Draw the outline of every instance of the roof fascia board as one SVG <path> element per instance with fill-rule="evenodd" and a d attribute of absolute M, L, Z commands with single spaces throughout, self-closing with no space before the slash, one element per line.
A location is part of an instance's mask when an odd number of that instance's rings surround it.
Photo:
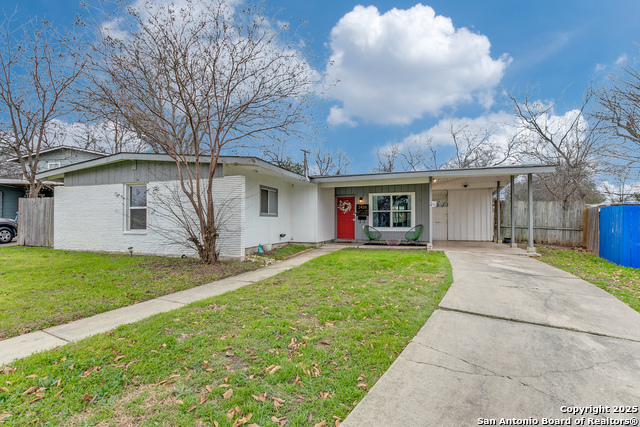
<path fill-rule="evenodd" d="M 359 183 L 366 185 L 376 185 L 371 182 L 401 180 L 404 182 L 423 182 L 428 181 L 429 177 L 437 178 L 442 177 L 456 178 L 501 175 L 522 175 L 532 173 L 553 173 L 557 169 L 553 166 L 511 166 L 507 167 L 470 169 L 452 169 L 428 171 L 387 173 L 354 175 L 342 175 L 323 177 L 312 177 L 311 182 L 323 184 L 336 183 L 340 184 Z M 335 185 L 321 185 L 324 186 L 337 186 Z"/>

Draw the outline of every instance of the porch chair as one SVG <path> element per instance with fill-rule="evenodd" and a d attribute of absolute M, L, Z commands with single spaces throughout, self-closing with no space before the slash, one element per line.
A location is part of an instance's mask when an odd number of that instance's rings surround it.
<path fill-rule="evenodd" d="M 380 240 L 382 236 L 382 233 L 373 227 L 366 225 L 363 228 L 364 232 L 369 239 L 369 243 Z"/>
<path fill-rule="evenodd" d="M 418 239 L 422 234 L 424 230 L 424 225 L 420 224 L 412 228 L 405 234 L 405 238 L 407 241 L 416 242 Z"/>

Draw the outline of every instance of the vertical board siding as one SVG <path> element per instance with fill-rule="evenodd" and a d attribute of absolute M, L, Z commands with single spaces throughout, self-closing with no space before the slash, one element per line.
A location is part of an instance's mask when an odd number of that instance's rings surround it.
<path fill-rule="evenodd" d="M 425 226 L 425 230 L 418 240 L 423 242 L 428 240 L 428 196 L 427 194 L 428 184 L 409 184 L 405 185 L 396 185 L 353 187 L 336 187 L 334 193 L 336 198 L 339 196 L 355 196 L 357 205 L 359 198 L 363 198 L 365 204 L 369 202 L 369 194 L 374 193 L 415 193 L 415 199 L 412 208 L 415 212 L 415 222 L 412 226 L 421 224 Z M 370 208 L 370 216 L 365 220 L 355 220 L 355 240 L 369 240 L 364 232 L 363 227 L 368 224 L 371 217 L 371 205 Z M 381 231 L 383 235 L 382 239 L 393 238 L 405 240 L 406 230 L 402 231 Z M 333 216 L 335 219 L 336 213 L 336 203 L 334 199 L 333 206 Z M 335 236 L 336 231 L 334 226 L 333 235 Z"/>
<path fill-rule="evenodd" d="M 600 208 L 599 223 L 599 256 L 609 261 L 622 266 L 640 268 L 640 205 L 619 205 L 617 206 L 606 206 Z"/>
<path fill-rule="evenodd" d="M 140 182 L 165 181 L 178 180 L 179 176 L 175 163 L 171 162 L 131 161 L 127 161 L 113 164 L 109 164 L 88 169 L 71 172 L 65 174 L 65 186 L 69 187 L 74 186 L 99 185 Z M 200 175 L 202 179 L 208 178 L 208 164 L 201 165 Z M 223 176 L 223 169 L 220 163 L 216 169 L 214 177 L 219 178 Z"/>
<path fill-rule="evenodd" d="M 19 199 L 18 244 L 26 246 L 53 246 L 54 238 L 54 198 L 37 198 L 33 199 L 25 198 Z"/>
<path fill-rule="evenodd" d="M 473 190 L 450 190 L 448 193 L 448 239 L 455 241 L 489 241 L 493 240 L 493 236 L 492 189 L 475 189 Z"/>
<path fill-rule="evenodd" d="M 432 207 L 433 213 L 433 240 L 437 240 L 444 241 L 448 240 L 448 213 L 447 215 L 448 207 Z"/>
<path fill-rule="evenodd" d="M 535 201 L 533 205 L 534 223 L 534 243 L 567 246 L 581 246 L 583 238 L 583 212 L 584 204 L 580 202 L 571 202 L 564 204 L 558 201 Z M 528 216 L 528 201 L 515 201 L 515 217 L 516 233 L 515 240 L 519 242 L 526 242 L 528 238 L 528 230 L 527 226 Z M 503 201 L 501 211 L 502 216 L 501 221 L 502 237 L 511 237 L 511 210 L 509 201 Z"/>

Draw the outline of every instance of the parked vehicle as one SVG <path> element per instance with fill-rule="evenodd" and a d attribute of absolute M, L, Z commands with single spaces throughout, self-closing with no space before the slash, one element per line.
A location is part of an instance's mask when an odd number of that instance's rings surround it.
<path fill-rule="evenodd" d="M 0 244 L 3 244 L 11 242 L 13 238 L 17 235 L 17 224 L 13 219 L 0 218 Z"/>

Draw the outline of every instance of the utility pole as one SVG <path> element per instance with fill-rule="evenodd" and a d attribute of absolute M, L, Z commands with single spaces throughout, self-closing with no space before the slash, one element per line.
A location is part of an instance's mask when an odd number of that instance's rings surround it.
<path fill-rule="evenodd" d="M 305 178 L 308 178 L 308 167 L 307 154 L 310 154 L 310 151 L 304 149 L 300 149 L 304 154 L 304 164 L 303 162 L 304 174 Z"/>

